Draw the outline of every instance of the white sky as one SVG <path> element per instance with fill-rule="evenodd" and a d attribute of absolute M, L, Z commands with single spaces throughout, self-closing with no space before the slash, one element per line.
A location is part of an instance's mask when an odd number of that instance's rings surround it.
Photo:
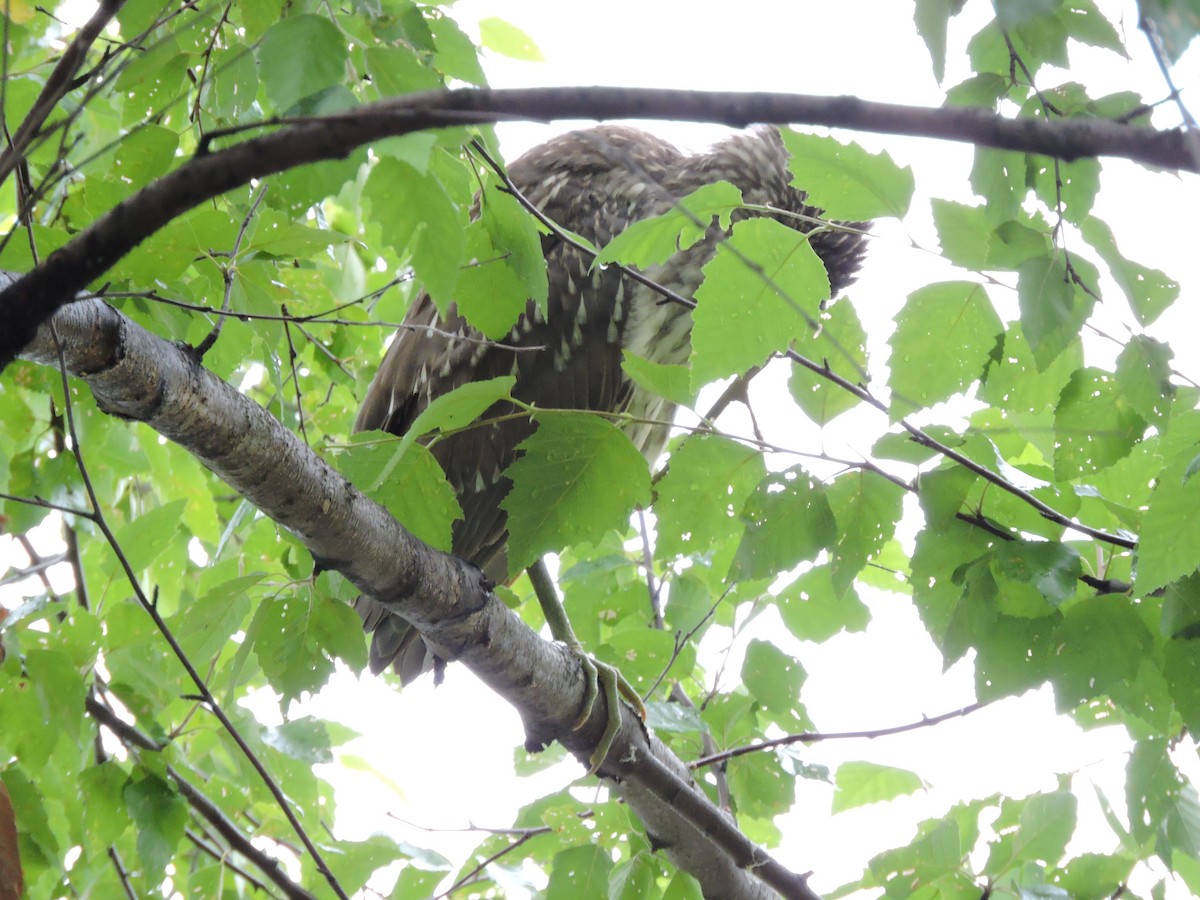
<path fill-rule="evenodd" d="M 931 105 L 942 102 L 924 47 L 911 24 L 911 3 L 877 0 L 716 3 L 614 0 L 587 8 L 554 0 L 461 0 L 453 14 L 466 26 L 481 17 L 499 15 L 530 33 L 548 60 L 542 65 L 489 59 L 488 73 L 495 87 L 597 84 L 857 95 L 872 100 Z M 869 742 L 829 742 L 800 751 L 805 761 L 835 768 L 843 759 L 865 759 L 913 769 L 931 785 L 930 790 L 890 803 L 830 816 L 831 786 L 801 781 L 796 813 L 779 820 L 786 839 L 773 854 L 796 871 L 813 870 L 813 888 L 824 892 L 856 877 L 873 854 L 910 841 L 915 824 L 961 800 L 1053 789 L 1059 772 L 1077 772 L 1081 824 L 1074 849 L 1106 852 L 1116 846 L 1089 800 L 1092 781 L 1118 802 L 1128 740 L 1116 729 L 1086 734 L 1054 713 L 1051 696 L 1042 691 L 921 732 Z M 354 838 L 382 831 L 421 845 L 436 843 L 457 857 L 483 838 L 481 834 L 433 834 L 401 824 L 396 817 L 426 828 L 507 827 L 520 804 L 583 775 L 580 766 L 568 761 L 533 779 L 514 780 L 511 756 L 523 739 L 517 714 L 479 685 L 462 666 L 450 666 L 445 684 L 435 691 L 427 680 L 398 693 L 380 679 L 345 680 L 312 702 L 312 712 L 346 723 L 366 736 L 345 749 L 369 760 L 401 789 L 393 792 L 381 779 L 346 766 L 325 773 L 339 786 L 339 837 Z M 866 634 L 838 637 L 822 645 L 789 645 L 809 673 L 803 697 L 818 728 L 829 731 L 881 728 L 948 711 L 973 701 L 970 665 L 960 664 L 946 673 L 906 597 L 868 593 L 874 619 Z M 918 248 L 937 249 L 928 211 L 929 195 L 971 202 L 967 180 L 971 148 L 888 136 L 854 135 L 856 141 L 914 167 L 919 194 L 906 222 L 878 224 L 862 276 L 850 293 L 869 329 L 888 322 L 910 290 L 937 277 L 965 277 Z M 1130 258 L 1165 270 L 1185 286 L 1176 318 L 1155 331 L 1161 336 L 1197 333 L 1185 315 L 1198 278 L 1194 233 L 1182 211 L 1200 208 L 1196 179 L 1147 173 L 1135 166 L 1107 160 L 1105 173 L 1122 173 L 1120 196 L 1109 178 L 1096 213 L 1113 225 L 1122 251 Z M 1132 88 L 1155 100 L 1166 92 L 1139 33 L 1133 6 L 1100 2 L 1105 11 L 1122 10 L 1131 64 L 1105 52 L 1075 49 L 1072 62 L 1088 66 L 1087 85 L 1093 94 Z M 506 125 L 499 130 L 509 159 L 567 125 Z M 649 124 L 649 128 L 687 148 L 700 149 L 725 130 L 711 125 Z M 1124 335 L 1131 320 L 1121 303 L 1101 311 L 1112 334 Z M 1174 73 L 1180 86 L 1197 83 L 1200 53 L 1193 52 Z M 953 23 L 948 46 L 960 49 L 978 24 Z M 865 453 L 883 425 L 869 418 L 857 448 Z M 809 429 L 782 441 L 811 449 L 819 443 Z M 966 76 L 964 61 L 950 57 L 947 84 Z M 887 358 L 886 346 L 872 346 L 875 367 Z M 839 437 L 855 447 L 854 431 Z"/>

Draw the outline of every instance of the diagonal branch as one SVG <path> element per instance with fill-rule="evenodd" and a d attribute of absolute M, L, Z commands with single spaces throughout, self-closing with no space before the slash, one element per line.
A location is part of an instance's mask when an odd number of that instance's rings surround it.
<path fill-rule="evenodd" d="M 584 728 L 572 730 L 584 697 L 585 680 L 577 659 L 562 646 L 544 641 L 490 592 L 482 573 L 460 560 L 422 544 L 261 407 L 198 365 L 188 351 L 153 335 L 94 298 L 68 305 L 53 320 L 70 371 L 86 380 L 102 411 L 144 422 L 184 447 L 226 482 L 307 545 L 319 566 L 337 569 L 353 583 L 414 623 L 443 658 L 460 660 L 522 714 L 531 748 L 557 739 L 581 759 L 587 759 L 604 729 L 608 707 L 600 700 Z M 800 875 L 790 872 L 747 838 L 694 786 L 683 763 L 643 727 L 635 715 L 622 706 L 622 729 L 600 774 L 612 779 L 612 788 L 626 800 L 669 859 L 699 880 L 707 896 L 766 897 L 772 888 L 785 896 L 816 900 Z M 56 365 L 58 356 L 49 325 L 23 355 L 36 362 Z"/>
<path fill-rule="evenodd" d="M 737 127 L 766 122 L 791 122 L 957 141 L 1043 154 L 1066 160 L 1087 156 L 1119 156 L 1150 165 L 1200 172 L 1200 163 L 1181 129 L 1158 131 L 1106 120 L 1011 119 L 976 108 L 926 108 L 870 102 L 851 97 L 819 97 L 790 94 L 592 87 L 497 90 L 468 89 L 414 94 L 326 117 L 263 123 L 274 131 L 218 151 L 210 150 L 211 141 L 230 133 L 208 134 L 195 157 L 122 202 L 0 294 L 0 318 L 7 326 L 0 334 L 0 371 L 33 337 L 37 326 L 147 237 L 199 203 L 257 179 L 304 164 L 344 157 L 354 148 L 377 139 L 433 128 L 513 120 L 648 118 L 715 122 Z"/>

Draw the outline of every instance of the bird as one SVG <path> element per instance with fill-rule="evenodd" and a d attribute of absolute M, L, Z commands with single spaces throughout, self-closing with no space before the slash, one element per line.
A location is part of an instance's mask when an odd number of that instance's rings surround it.
<path fill-rule="evenodd" d="M 511 375 L 516 378 L 511 397 L 538 408 L 628 413 L 626 431 L 652 465 L 665 448 L 675 404 L 636 385 L 621 368 L 622 355 L 629 351 L 658 363 L 687 363 L 692 314 L 687 306 L 670 302 L 616 266 L 592 266 L 592 255 L 553 229 L 542 237 L 549 287 L 545 313 L 531 300 L 503 342 L 489 342 L 462 317 L 452 302 L 442 314 L 427 293 L 419 292 L 371 382 L 353 427 L 356 432 L 378 430 L 402 436 L 431 401 L 469 382 Z M 601 248 L 633 223 L 671 210 L 684 195 L 722 179 L 740 188 L 745 206 L 732 219 L 766 214 L 806 234 L 827 269 L 833 296 L 853 281 L 865 251 L 864 223 L 822 227 L 821 211 L 807 204 L 805 192 L 793 186 L 787 151 L 777 127 L 762 127 L 731 135 L 704 152 L 689 154 L 645 131 L 622 125 L 604 125 L 562 134 L 527 152 L 508 167 L 508 183 L 548 220 Z M 487 424 L 442 436 L 430 449 L 457 495 L 463 515 L 452 530 L 452 553 L 478 566 L 494 584 L 508 581 L 506 514 L 500 504 L 512 485 L 504 473 L 537 425 L 507 400 L 491 407 L 479 419 Z M 355 602 L 366 631 L 373 632 L 368 664 L 376 675 L 391 665 L 405 684 L 437 662 L 408 622 L 365 594 Z M 714 221 L 703 240 L 644 273 L 675 293 L 691 299 L 702 280 L 702 269 L 727 233 Z"/>

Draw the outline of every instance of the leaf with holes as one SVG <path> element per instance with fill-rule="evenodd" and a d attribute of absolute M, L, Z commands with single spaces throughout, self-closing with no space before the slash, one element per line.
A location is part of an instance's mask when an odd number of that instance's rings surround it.
<path fill-rule="evenodd" d="M 649 471 L 645 460 L 624 432 L 596 415 L 565 414 L 540 414 L 537 431 L 520 445 L 523 455 L 506 471 L 514 486 L 501 505 L 508 514 L 509 541 L 508 552 L 510 572 L 518 572 L 546 553 L 577 542 L 600 540 L 610 528 L 623 528 L 635 506 L 650 504 Z"/>

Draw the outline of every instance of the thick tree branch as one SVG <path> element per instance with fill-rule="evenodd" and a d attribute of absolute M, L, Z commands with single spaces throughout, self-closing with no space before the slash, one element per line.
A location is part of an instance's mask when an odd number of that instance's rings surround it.
<path fill-rule="evenodd" d="M 206 140 L 197 156 L 112 209 L 0 295 L 0 371 L 32 338 L 37 326 L 147 237 L 199 203 L 256 179 L 303 164 L 343 157 L 356 147 L 377 139 L 431 128 L 519 119 L 546 120 L 562 118 L 651 118 L 714 122 L 739 127 L 755 123 L 800 123 L 933 138 L 1039 153 L 1066 160 L 1087 156 L 1119 156 L 1154 166 L 1200 172 L 1200 164 L 1181 130 L 1157 131 L 1104 120 L 1011 119 L 974 108 L 925 108 L 870 102 L 851 97 L 814 97 L 805 95 L 592 87 L 503 90 L 460 90 L 414 94 L 337 115 L 284 123 L 273 132 L 211 153 Z"/>
<path fill-rule="evenodd" d="M 423 545 L 258 405 L 198 365 L 190 351 L 158 338 L 94 298 L 66 306 L 53 320 L 69 370 L 87 381 L 102 411 L 144 422 L 189 451 L 222 479 L 304 542 L 320 566 L 337 569 L 360 589 L 383 601 L 418 626 L 443 658 L 460 660 L 522 714 L 531 747 L 557 740 L 585 761 L 604 729 L 607 711 L 601 698 L 584 728 L 571 730 L 584 696 L 584 678 L 577 659 L 561 645 L 546 643 L 491 593 L 481 573 L 462 561 Z M 643 728 L 636 716 L 623 706 L 623 727 L 601 772 L 628 803 L 672 861 L 701 881 L 707 896 L 764 898 L 772 888 L 787 897 L 816 898 L 803 881 L 751 842 L 692 783 L 683 763 Z M 46 324 L 23 355 L 40 363 L 58 364 L 55 343 Z"/>

